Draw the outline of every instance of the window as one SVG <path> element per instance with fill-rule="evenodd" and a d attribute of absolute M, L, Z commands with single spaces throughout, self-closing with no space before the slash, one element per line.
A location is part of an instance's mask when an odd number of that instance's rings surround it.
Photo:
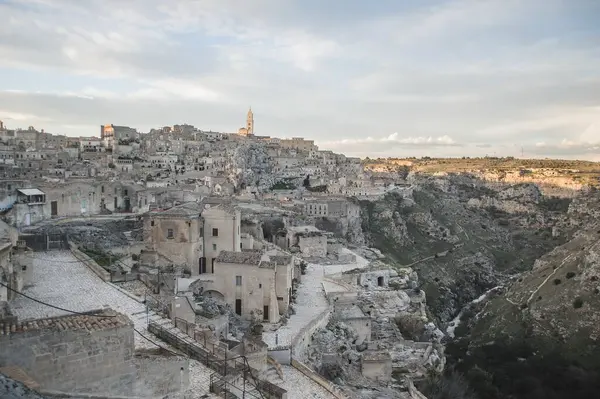
<path fill-rule="evenodd" d="M 212 231 L 212 236 L 214 237 L 218 237 L 219 234 L 217 233 L 219 233 L 218 228 L 213 228 Z"/>
<path fill-rule="evenodd" d="M 155 224 L 153 219 L 151 222 L 151 226 L 154 226 Z"/>
<path fill-rule="evenodd" d="M 202 237 L 204 236 L 203 232 L 204 234 L 203 227 L 200 227 L 200 237 Z"/>
<path fill-rule="evenodd" d="M 212 244 L 213 251 L 217 251 L 217 244 L 212 243 L 214 244 Z"/>
<path fill-rule="evenodd" d="M 236 276 L 236 286 L 241 286 L 242 284 L 242 276 Z"/>
<path fill-rule="evenodd" d="M 128 196 L 128 190 L 124 190 L 124 196 Z"/>
<path fill-rule="evenodd" d="M 11 190 L 11 184 L 8 184 L 7 187 L 8 190 Z"/>
<path fill-rule="evenodd" d="M 168 239 L 172 239 L 174 238 L 174 234 L 173 229 L 167 229 L 167 237 Z"/>
<path fill-rule="evenodd" d="M 262 284 L 260 282 L 259 284 L 259 288 L 262 288 Z"/>
<path fill-rule="evenodd" d="M 101 187 L 101 193 L 104 193 L 105 192 L 105 188 L 103 184 Z"/>

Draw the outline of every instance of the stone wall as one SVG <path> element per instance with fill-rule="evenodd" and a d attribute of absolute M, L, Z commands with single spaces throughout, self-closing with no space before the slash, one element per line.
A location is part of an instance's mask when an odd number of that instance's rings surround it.
<path fill-rule="evenodd" d="M 95 273 L 99 277 L 104 281 L 111 282 L 111 277 L 110 273 L 100 266 L 90 257 L 84 253 L 80 251 L 77 246 L 73 242 L 69 241 L 69 245 L 72 253 L 77 259 L 83 263 Z"/>
<path fill-rule="evenodd" d="M 136 352 L 134 359 L 135 367 L 137 371 L 137 377 L 134 384 L 134 392 L 137 397 L 163 397 L 170 394 L 186 390 L 189 385 L 189 360 L 184 357 L 157 355 L 146 352 Z"/>
<path fill-rule="evenodd" d="M 302 236 L 302 235 L 298 237 L 298 245 L 303 256 L 312 257 L 326 257 L 327 253 L 327 238 L 325 235 L 307 236 Z"/>
<path fill-rule="evenodd" d="M 110 318 L 94 320 L 89 316 L 69 316 L 39 320 L 29 323 L 26 330 L 16 328 L 16 332 L 0 335 L 0 366 L 16 366 L 21 368 L 46 390 L 79 393 L 92 393 L 116 395 L 131 395 L 135 378 L 135 368 L 133 364 L 134 338 L 133 326 L 126 317 L 117 314 L 120 322 L 116 323 Z"/>
<path fill-rule="evenodd" d="M 293 357 L 300 361 L 304 361 L 307 349 L 311 342 L 311 336 L 318 330 L 324 328 L 329 322 L 331 315 L 331 309 L 327 309 L 316 317 L 307 325 L 298 332 L 292 342 L 292 351 Z"/>
<path fill-rule="evenodd" d="M 341 390 L 332 383 L 321 376 L 304 364 L 293 358 L 292 357 L 291 365 L 307 377 L 325 389 L 337 399 L 348 399 L 348 396 L 344 394 Z"/>

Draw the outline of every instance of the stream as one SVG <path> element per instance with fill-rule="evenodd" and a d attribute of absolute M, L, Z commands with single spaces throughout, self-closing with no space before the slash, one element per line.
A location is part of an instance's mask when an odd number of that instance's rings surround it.
<path fill-rule="evenodd" d="M 446 330 L 446 334 L 451 338 L 455 337 L 454 333 L 456 328 L 460 325 L 461 319 L 465 311 L 473 305 L 481 302 L 486 299 L 489 295 L 491 293 L 503 287 L 501 286 L 497 286 L 488 290 L 481 295 L 464 306 L 457 316 L 452 320 Z"/>

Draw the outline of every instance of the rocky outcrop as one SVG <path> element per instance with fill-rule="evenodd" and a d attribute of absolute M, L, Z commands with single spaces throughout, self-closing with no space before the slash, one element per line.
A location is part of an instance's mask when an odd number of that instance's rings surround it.
<path fill-rule="evenodd" d="M 440 322 L 448 322 L 468 303 L 492 288 L 501 284 L 511 275 L 531 268 L 535 259 L 564 242 L 565 236 L 552 231 L 552 227 L 566 215 L 566 206 L 551 208 L 536 186 L 528 184 L 510 185 L 498 185 L 492 188 L 485 182 L 471 176 L 463 175 L 426 176 L 415 174 L 408 177 L 414 189 L 408 198 L 392 193 L 377 201 L 361 201 L 363 231 L 367 245 L 377 248 L 386 256 L 388 261 L 399 267 L 411 266 L 420 276 L 420 286 L 427 294 L 429 308 Z"/>
<path fill-rule="evenodd" d="M 505 293 L 491 301 L 482 314 L 482 318 L 471 323 L 484 341 L 495 336 L 527 334 L 542 339 L 556 338 L 572 352 L 596 343 L 600 338 L 600 216 L 597 206 L 600 202 L 600 195 L 591 195 L 574 200 L 563 222 L 565 226 L 584 226 L 572 234 L 572 239 L 536 260 L 531 270 L 520 275 Z"/>

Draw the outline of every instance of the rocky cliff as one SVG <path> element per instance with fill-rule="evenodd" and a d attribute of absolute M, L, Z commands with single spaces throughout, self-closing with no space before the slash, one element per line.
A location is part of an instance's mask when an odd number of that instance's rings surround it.
<path fill-rule="evenodd" d="M 556 228 L 569 238 L 568 242 L 558 247 L 536 260 L 531 270 L 520 274 L 502 295 L 495 297 L 481 312 L 480 319 L 472 322 L 474 329 L 473 335 L 486 339 L 501 335 L 517 336 L 526 334 L 544 339 L 550 338 L 576 349 L 596 342 L 600 337 L 600 194 L 594 193 L 577 199 L 572 202 L 566 215 L 556 223 Z"/>
<path fill-rule="evenodd" d="M 430 176 L 411 174 L 408 179 L 412 185 L 412 190 L 388 194 L 382 200 L 361 202 L 362 226 L 366 242 L 382 251 L 392 263 L 398 266 L 411 266 L 419 275 L 428 299 L 430 310 L 440 322 L 449 322 L 463 306 L 491 288 L 504 283 L 511 275 L 532 268 L 536 259 L 565 241 L 564 235 L 552 234 L 552 227 L 566 216 L 568 201 L 557 205 L 549 205 L 550 199 L 544 197 L 536 186 L 527 184 L 490 186 L 487 182 L 467 175 L 452 175 Z"/>
<path fill-rule="evenodd" d="M 468 382 L 482 398 L 540 399 L 553 398 L 596 398 L 600 389 L 600 350 L 597 343 L 600 338 L 600 194 L 593 190 L 577 197 L 570 204 L 567 211 L 554 221 L 553 230 L 565 242 L 538 258 L 530 269 L 515 275 L 483 300 L 475 302 L 464 311 L 456 332 L 456 338 L 448 343 L 447 352 L 451 367 L 464 374 Z"/>

